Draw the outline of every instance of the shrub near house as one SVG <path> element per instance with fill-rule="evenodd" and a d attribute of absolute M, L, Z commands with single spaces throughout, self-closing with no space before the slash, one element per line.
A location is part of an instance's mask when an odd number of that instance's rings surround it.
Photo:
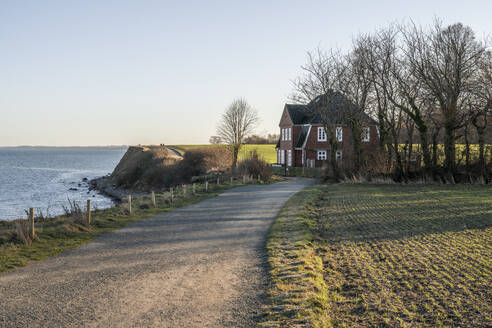
<path fill-rule="evenodd" d="M 302 105 L 286 104 L 283 111 L 279 125 L 280 129 L 280 138 L 276 146 L 277 152 L 277 163 L 282 165 L 302 167 L 327 167 L 330 154 L 330 146 L 327 135 L 321 122 L 320 116 L 315 113 L 312 109 L 312 104 Z M 350 164 L 353 158 L 353 140 L 351 131 L 345 119 L 340 119 L 345 115 L 339 115 L 338 111 L 343 109 L 334 109 L 334 134 L 338 143 L 338 148 L 336 151 L 336 157 L 341 167 L 347 168 Z M 362 131 L 362 148 L 365 153 L 371 154 L 375 154 L 379 152 L 379 137 L 376 122 L 366 114 L 363 114 L 362 120 L 364 124 Z"/>

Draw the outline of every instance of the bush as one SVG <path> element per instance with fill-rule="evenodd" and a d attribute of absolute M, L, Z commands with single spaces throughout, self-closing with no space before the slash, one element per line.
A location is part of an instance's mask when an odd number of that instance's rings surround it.
<path fill-rule="evenodd" d="M 271 179 L 271 170 L 267 163 L 264 159 L 259 156 L 255 149 L 249 153 L 248 158 L 240 162 L 238 167 L 240 174 L 245 175 L 251 175 L 256 177 L 260 174 L 261 179 L 265 181 Z"/>

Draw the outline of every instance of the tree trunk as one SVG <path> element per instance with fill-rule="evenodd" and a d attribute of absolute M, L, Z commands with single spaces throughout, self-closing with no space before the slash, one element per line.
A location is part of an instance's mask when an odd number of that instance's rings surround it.
<path fill-rule="evenodd" d="M 241 145 L 233 145 L 233 162 L 232 167 L 234 170 L 237 166 L 238 156 L 240 148 Z"/>
<path fill-rule="evenodd" d="M 338 145 L 336 139 L 334 142 L 330 140 L 330 163 L 332 168 L 334 180 L 338 182 L 341 178 L 340 169 L 338 165 L 338 163 L 336 159 L 336 153 Z"/>
<path fill-rule="evenodd" d="M 432 166 L 435 170 L 437 168 L 438 156 L 438 142 L 439 130 L 436 131 L 438 132 L 433 133 L 432 138 Z"/>
<path fill-rule="evenodd" d="M 445 162 L 445 168 L 448 174 L 454 175 L 456 168 L 456 159 L 455 136 L 455 126 L 454 121 L 449 120 L 444 123 L 445 136 L 444 140 Z"/>
<path fill-rule="evenodd" d="M 394 138 L 395 142 L 393 144 L 393 148 L 395 152 L 396 167 L 395 168 L 395 179 L 396 181 L 400 181 L 405 178 L 404 174 L 403 165 L 402 161 L 401 154 L 399 151 L 399 144 L 398 139 L 395 135 Z"/>
<path fill-rule="evenodd" d="M 478 139 L 479 147 L 479 162 L 480 174 L 485 177 L 485 136 L 484 138 L 485 133 L 485 129 L 477 128 Z"/>
<path fill-rule="evenodd" d="M 469 134 L 469 130 L 468 132 L 469 127 L 468 124 L 465 124 L 464 134 L 465 148 L 465 160 L 466 170 L 469 175 L 470 173 L 470 149 Z"/>

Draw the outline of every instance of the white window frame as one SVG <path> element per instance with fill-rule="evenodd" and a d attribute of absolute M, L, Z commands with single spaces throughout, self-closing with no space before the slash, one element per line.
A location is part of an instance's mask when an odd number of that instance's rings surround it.
<path fill-rule="evenodd" d="M 280 150 L 281 153 L 280 154 L 281 164 L 285 164 L 285 152 L 284 150 Z"/>
<path fill-rule="evenodd" d="M 318 135 L 317 140 L 319 142 L 323 142 L 327 141 L 327 137 L 326 132 L 324 128 L 325 127 L 318 127 L 317 133 L 318 131 L 317 137 Z"/>
<path fill-rule="evenodd" d="M 288 139 L 289 141 L 292 140 L 292 128 L 288 128 Z"/>
<path fill-rule="evenodd" d="M 317 153 L 317 160 L 327 160 L 327 151 L 325 150 L 318 150 Z"/>
<path fill-rule="evenodd" d="M 281 140 L 284 141 L 285 139 L 285 129 L 282 128 L 281 131 Z"/>
<path fill-rule="evenodd" d="M 341 162 L 342 160 L 343 154 L 342 150 L 337 150 L 336 153 L 336 160 L 337 162 Z"/>
<path fill-rule="evenodd" d="M 292 166 L 292 150 L 287 150 L 287 166 Z"/>
<path fill-rule="evenodd" d="M 370 140 L 370 127 L 364 127 L 363 129 L 362 138 L 362 142 L 369 142 Z"/>
<path fill-rule="evenodd" d="M 343 140 L 343 127 L 336 127 L 336 138 L 338 142 L 342 142 Z"/>

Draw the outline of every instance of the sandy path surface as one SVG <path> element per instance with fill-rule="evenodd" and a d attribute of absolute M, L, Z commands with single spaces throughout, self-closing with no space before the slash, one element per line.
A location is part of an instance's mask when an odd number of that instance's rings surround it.
<path fill-rule="evenodd" d="M 264 302 L 267 281 L 264 248 L 267 231 L 278 212 L 287 200 L 296 192 L 313 183 L 310 179 L 293 178 L 273 185 L 239 187 L 226 192 L 215 198 L 190 206 L 142 220 L 126 228 L 100 236 L 92 242 L 49 259 L 26 267 L 0 274 L 0 327 L 254 327 Z"/>

